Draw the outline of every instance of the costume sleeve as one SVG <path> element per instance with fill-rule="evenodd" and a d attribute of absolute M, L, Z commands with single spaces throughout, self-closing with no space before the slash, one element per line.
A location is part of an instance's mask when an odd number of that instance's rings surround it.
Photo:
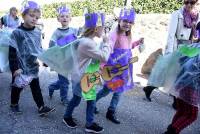
<path fill-rule="evenodd" d="M 86 54 L 88 56 L 94 59 L 97 59 L 101 61 L 102 62 L 107 62 L 108 59 L 111 51 L 111 47 L 108 45 L 110 44 L 104 43 L 103 42 L 101 46 L 99 50 L 98 48 L 97 50 L 96 45 L 98 45 L 92 42 L 88 42 L 87 44 L 80 45 L 79 48 L 81 52 Z"/>
<path fill-rule="evenodd" d="M 171 16 L 169 27 L 167 41 L 165 53 L 169 53 L 173 52 L 174 48 L 174 44 L 175 45 L 174 43 L 177 41 L 176 34 L 178 23 L 178 14 L 177 12 L 173 12 Z"/>

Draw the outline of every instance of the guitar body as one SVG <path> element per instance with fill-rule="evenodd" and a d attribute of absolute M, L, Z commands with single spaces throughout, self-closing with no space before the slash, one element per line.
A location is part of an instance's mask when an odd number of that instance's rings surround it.
<path fill-rule="evenodd" d="M 119 64 L 118 64 L 114 66 L 104 66 L 103 70 L 102 71 L 102 77 L 105 81 L 109 81 L 113 79 L 111 78 L 115 78 L 113 77 L 118 76 L 122 74 L 123 72 L 123 70 L 121 70 L 117 69 L 123 67 Z"/>
<path fill-rule="evenodd" d="M 130 64 L 134 63 L 138 61 L 138 57 L 135 57 L 131 58 L 128 64 L 124 66 L 122 66 L 119 64 L 117 64 L 113 66 L 104 66 L 103 70 L 102 71 L 102 77 L 105 81 L 109 81 L 113 79 L 113 78 L 122 74 L 123 74 L 123 71 L 128 69 Z"/>
<path fill-rule="evenodd" d="M 87 92 L 95 85 L 99 84 L 100 82 L 100 74 L 97 72 L 93 73 L 85 73 L 82 78 L 81 81 L 80 85 L 81 83 L 81 88 L 83 92 Z"/>

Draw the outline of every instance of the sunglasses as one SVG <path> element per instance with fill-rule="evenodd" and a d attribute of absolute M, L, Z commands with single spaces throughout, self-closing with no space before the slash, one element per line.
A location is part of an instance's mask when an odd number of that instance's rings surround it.
<path fill-rule="evenodd" d="M 184 4 L 186 5 L 190 4 L 193 5 L 197 2 L 195 1 L 184 1 Z"/>

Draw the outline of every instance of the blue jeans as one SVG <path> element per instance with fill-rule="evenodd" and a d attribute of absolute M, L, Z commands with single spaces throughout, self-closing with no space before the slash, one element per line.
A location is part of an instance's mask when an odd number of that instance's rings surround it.
<path fill-rule="evenodd" d="M 94 120 L 94 112 L 96 105 L 96 101 L 94 100 L 89 100 L 91 101 L 87 101 L 86 117 L 86 127 L 87 127 L 91 126 Z M 73 94 L 73 96 L 68 105 L 66 111 L 64 115 L 64 118 L 67 118 L 72 117 L 72 114 L 75 108 L 76 107 L 80 104 L 81 100 L 81 97 L 77 95 Z M 75 88 L 80 88 L 80 86 L 75 86 L 77 87 Z M 80 83 L 78 84 L 80 85 Z"/>
<path fill-rule="evenodd" d="M 116 108 L 119 102 L 122 92 L 113 92 L 113 95 L 111 100 L 110 105 L 108 109 L 109 110 L 113 111 L 114 113 L 116 110 Z M 107 96 L 107 95 L 112 91 L 105 86 L 103 88 L 103 89 L 100 90 L 97 94 L 96 103 L 98 101 L 103 97 Z"/>
<path fill-rule="evenodd" d="M 67 100 L 68 92 L 68 87 L 69 83 L 68 79 L 63 76 L 58 74 L 58 80 L 55 82 L 51 84 L 50 84 L 48 88 L 49 88 L 49 95 L 52 96 L 54 92 L 54 90 L 59 90 L 60 88 L 60 93 L 61 101 L 66 100 Z"/>

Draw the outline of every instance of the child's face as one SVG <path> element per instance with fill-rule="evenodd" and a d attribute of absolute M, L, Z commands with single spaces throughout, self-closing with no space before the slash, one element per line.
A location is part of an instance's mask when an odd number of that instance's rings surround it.
<path fill-rule="evenodd" d="M 28 13 L 26 13 L 23 17 L 24 21 L 24 25 L 28 28 L 32 28 L 35 27 L 38 21 L 39 18 L 40 20 L 41 13 L 38 11 L 29 10 Z"/>
<path fill-rule="evenodd" d="M 134 23 L 135 22 L 130 22 L 127 20 L 121 20 L 119 21 L 120 29 L 121 30 L 125 32 L 130 31 L 132 27 L 132 26 Z"/>
<path fill-rule="evenodd" d="M 104 27 L 103 26 L 100 26 L 96 27 L 96 36 L 100 38 L 102 36 L 104 29 Z"/>
<path fill-rule="evenodd" d="M 62 27 L 68 27 L 69 24 L 71 20 L 71 17 L 69 13 L 65 12 L 61 13 L 58 17 L 58 21 L 61 23 Z"/>
<path fill-rule="evenodd" d="M 11 10 L 10 14 L 14 17 L 16 17 L 18 12 L 16 9 L 12 9 L 14 10 Z"/>

